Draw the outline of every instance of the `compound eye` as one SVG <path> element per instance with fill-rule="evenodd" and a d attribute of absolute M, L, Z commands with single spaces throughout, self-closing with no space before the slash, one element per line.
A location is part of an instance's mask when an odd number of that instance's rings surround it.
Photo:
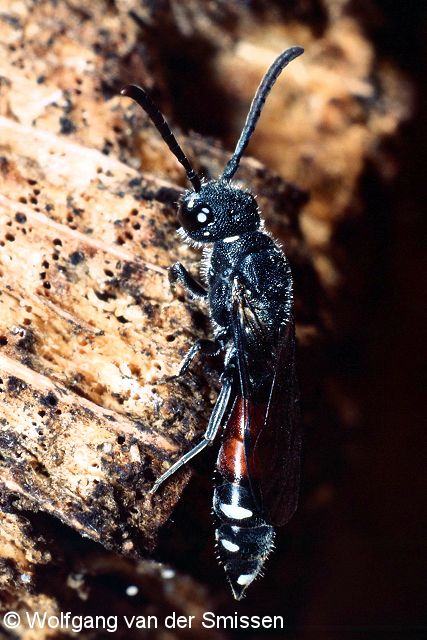
<path fill-rule="evenodd" d="M 190 231 L 196 231 L 202 229 L 214 220 L 214 216 L 209 206 L 202 202 L 194 203 L 191 199 L 188 201 L 184 201 L 181 205 L 178 212 L 178 221 L 185 230 Z"/>

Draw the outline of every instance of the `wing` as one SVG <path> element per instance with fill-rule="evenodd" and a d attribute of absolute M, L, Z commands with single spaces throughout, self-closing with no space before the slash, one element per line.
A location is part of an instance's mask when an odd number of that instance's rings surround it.
<path fill-rule="evenodd" d="M 298 403 L 298 388 L 295 367 L 295 329 L 293 316 L 280 325 L 273 338 L 257 312 L 242 286 L 235 285 L 233 289 L 233 322 L 234 340 L 238 357 L 238 366 L 244 404 L 244 441 L 246 464 L 252 493 L 260 510 L 273 525 L 283 525 L 291 518 L 297 506 L 300 472 L 301 438 Z M 269 344 L 270 348 L 261 352 L 254 352 L 253 345 L 257 340 L 259 344 Z M 253 380 L 255 372 L 260 369 L 269 373 L 260 381 Z"/>
<path fill-rule="evenodd" d="M 276 352 L 276 359 L 272 377 L 270 395 L 263 422 L 256 421 L 257 428 L 249 428 L 245 435 L 245 448 L 249 477 L 257 480 L 251 484 L 254 496 L 271 523 L 279 526 L 285 524 L 292 516 L 297 506 L 299 489 L 300 473 L 301 439 L 298 400 L 298 389 L 295 368 L 295 331 L 293 318 L 280 327 Z"/>
<path fill-rule="evenodd" d="M 232 293 L 232 325 L 233 339 L 237 355 L 241 389 L 243 397 L 249 400 L 253 400 L 260 395 L 260 389 L 256 389 L 253 383 L 251 374 L 256 371 L 260 363 L 260 355 L 253 345 L 264 345 L 270 343 L 268 329 L 256 309 L 248 292 L 236 277 L 233 282 Z M 275 353 L 269 349 L 262 353 L 262 367 L 269 371 L 274 367 Z"/>

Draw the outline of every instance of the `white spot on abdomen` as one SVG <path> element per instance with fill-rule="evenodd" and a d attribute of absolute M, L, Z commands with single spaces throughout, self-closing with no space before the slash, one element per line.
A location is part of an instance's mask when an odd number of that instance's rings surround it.
<path fill-rule="evenodd" d="M 225 539 L 224 539 L 220 541 L 224 548 L 231 552 L 236 552 L 238 551 L 240 547 L 236 544 L 232 543 L 232 542 Z"/>
<path fill-rule="evenodd" d="M 230 504 L 221 504 L 220 507 L 221 511 L 229 518 L 239 520 L 251 517 L 253 514 L 251 510 L 236 505 Z"/>

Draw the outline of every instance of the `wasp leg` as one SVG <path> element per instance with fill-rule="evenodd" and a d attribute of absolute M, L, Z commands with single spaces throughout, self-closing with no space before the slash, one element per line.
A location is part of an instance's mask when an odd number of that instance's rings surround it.
<path fill-rule="evenodd" d="M 194 343 L 185 356 L 180 365 L 177 377 L 178 377 L 186 373 L 192 361 L 198 353 L 202 353 L 204 355 L 212 357 L 218 355 L 224 348 L 226 344 L 226 332 L 218 334 L 215 340 L 199 339 Z"/>
<path fill-rule="evenodd" d="M 163 475 L 158 478 L 149 492 L 150 494 L 154 494 L 160 486 L 172 475 L 207 446 L 211 444 L 215 438 L 221 425 L 230 397 L 233 377 L 231 367 L 224 372 L 221 378 L 222 387 L 213 410 L 205 433 L 202 439 L 198 444 L 185 454 L 166 471 Z"/>
<path fill-rule="evenodd" d="M 177 262 L 169 268 L 168 274 L 169 280 L 172 286 L 178 281 L 194 298 L 207 300 L 208 295 L 208 291 L 198 282 L 189 273 L 181 263 Z"/>

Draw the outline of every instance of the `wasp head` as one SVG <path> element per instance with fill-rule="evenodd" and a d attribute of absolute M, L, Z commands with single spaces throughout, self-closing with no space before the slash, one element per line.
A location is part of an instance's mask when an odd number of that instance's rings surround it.
<path fill-rule="evenodd" d="M 253 195 L 248 192 L 230 185 L 228 181 L 220 179 L 204 183 L 198 192 L 192 191 L 185 192 L 178 211 L 178 220 L 185 233 L 191 240 L 202 243 L 214 242 L 256 230 L 260 224 L 260 217 L 256 201 Z"/>

